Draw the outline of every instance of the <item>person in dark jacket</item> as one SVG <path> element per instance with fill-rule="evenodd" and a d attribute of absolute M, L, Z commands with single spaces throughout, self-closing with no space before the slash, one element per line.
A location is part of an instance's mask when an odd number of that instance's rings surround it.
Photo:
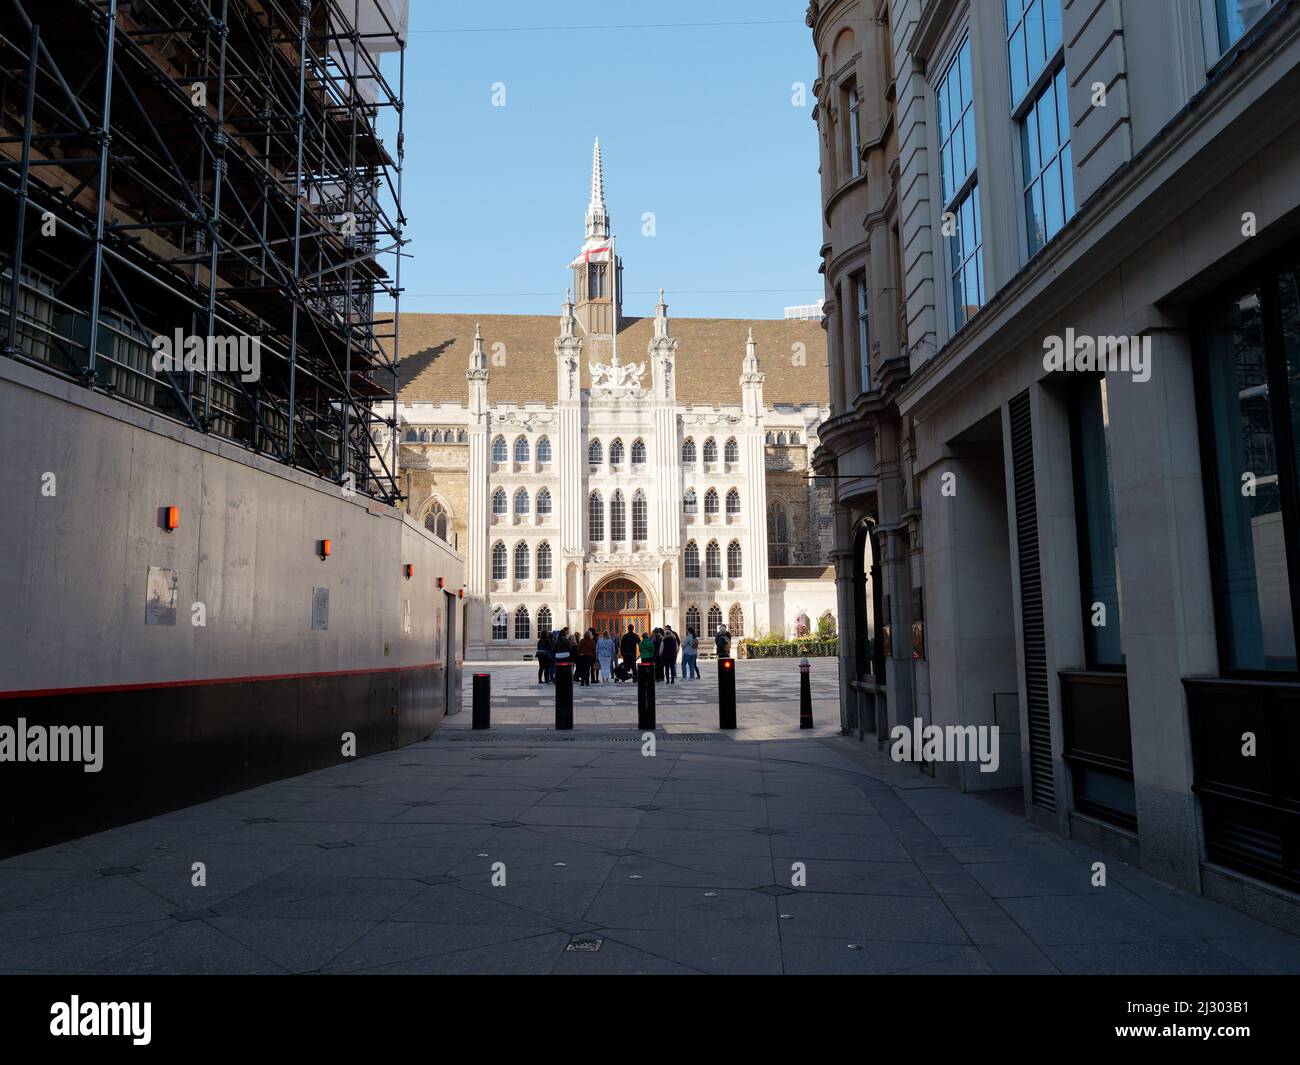
<path fill-rule="evenodd" d="M 676 665 L 678 650 L 678 643 L 677 634 L 667 625 L 663 634 L 659 650 L 659 660 L 663 677 L 666 683 L 674 685 L 676 677 Z"/>
<path fill-rule="evenodd" d="M 589 686 L 592 664 L 595 659 L 595 643 L 589 632 L 584 633 L 578 645 L 577 664 L 579 681 L 582 686 Z"/>
<path fill-rule="evenodd" d="M 627 631 L 622 637 L 620 643 L 620 650 L 625 664 L 634 677 L 639 641 L 633 625 L 629 624 Z"/>
<path fill-rule="evenodd" d="M 658 627 L 653 630 L 652 634 L 655 646 L 655 678 L 656 682 L 664 680 L 663 669 L 663 663 L 659 653 L 664 634 L 663 629 Z"/>
<path fill-rule="evenodd" d="M 550 679 L 550 662 L 552 646 L 549 633 L 543 631 L 539 635 L 536 648 L 536 656 L 538 668 L 538 684 L 545 683 Z"/>

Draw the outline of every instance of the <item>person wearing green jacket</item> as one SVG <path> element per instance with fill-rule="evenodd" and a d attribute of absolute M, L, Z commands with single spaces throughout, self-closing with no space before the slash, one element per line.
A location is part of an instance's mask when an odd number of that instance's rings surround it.
<path fill-rule="evenodd" d="M 653 666 L 655 662 L 656 652 L 655 642 L 651 634 L 647 632 L 643 634 L 639 647 L 640 661 L 643 665 L 648 665 Z"/>

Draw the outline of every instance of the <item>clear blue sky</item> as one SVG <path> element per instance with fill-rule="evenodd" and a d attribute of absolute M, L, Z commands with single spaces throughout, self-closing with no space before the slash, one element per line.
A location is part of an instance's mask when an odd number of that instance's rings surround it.
<path fill-rule="evenodd" d="M 607 201 L 624 266 L 624 314 L 653 314 L 655 289 L 664 286 L 673 316 L 780 318 L 783 306 L 813 302 L 821 296 L 817 134 L 810 113 L 816 62 L 801 0 L 668 0 L 647 4 L 558 0 L 544 4 L 514 0 L 480 6 L 413 0 L 406 64 L 406 163 L 403 198 L 413 258 L 403 262 L 403 311 L 557 314 L 569 276 L 565 267 L 582 243 L 593 137 L 601 136 Z M 791 85 L 798 80 L 809 87 L 808 103 L 793 107 Z M 656 214 L 656 236 L 641 236 L 642 214 Z M 505 84 L 506 106 L 491 106 L 494 82 Z"/>

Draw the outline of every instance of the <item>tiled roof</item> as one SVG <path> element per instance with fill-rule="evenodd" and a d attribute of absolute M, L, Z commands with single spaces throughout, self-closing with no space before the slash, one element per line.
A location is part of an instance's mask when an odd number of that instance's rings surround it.
<path fill-rule="evenodd" d="M 554 402 L 556 395 L 554 341 L 559 332 L 559 315 L 411 314 L 401 314 L 399 341 L 401 402 L 467 402 L 466 372 L 476 324 L 481 326 L 490 372 L 488 402 Z M 769 406 L 779 403 L 827 405 L 828 379 L 825 332 L 818 321 L 670 318 L 670 334 L 678 340 L 676 361 L 677 395 L 681 404 L 740 404 L 739 380 L 747 333 L 752 326 L 765 381 L 764 402 Z M 654 318 L 623 318 L 618 336 L 621 361 L 645 361 Z M 504 343 L 505 366 L 493 365 L 494 344 Z M 804 345 L 804 365 L 795 365 L 797 344 Z M 583 386 L 590 385 L 586 357 L 582 366 Z"/>

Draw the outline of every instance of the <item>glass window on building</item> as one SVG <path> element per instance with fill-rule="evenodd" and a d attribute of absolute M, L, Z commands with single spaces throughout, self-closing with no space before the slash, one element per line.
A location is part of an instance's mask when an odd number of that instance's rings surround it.
<path fill-rule="evenodd" d="M 856 341 L 860 378 L 860 391 L 867 392 L 871 390 L 869 311 L 866 274 L 861 273 L 854 276 L 852 281 L 854 293 L 857 320 Z"/>
<path fill-rule="evenodd" d="M 1296 671 L 1295 548 L 1300 531 L 1297 497 L 1297 442 L 1300 438 L 1300 303 L 1295 272 L 1288 270 L 1265 277 L 1253 286 L 1220 299 L 1211 306 L 1202 328 L 1204 355 L 1200 368 L 1212 455 L 1207 459 L 1208 509 L 1222 668 L 1229 670 Z"/>
<path fill-rule="evenodd" d="M 503 641 L 508 639 L 508 615 L 504 608 L 499 606 L 493 610 L 491 626 L 491 636 L 494 641 Z"/>
<path fill-rule="evenodd" d="M 1076 383 L 1070 394 L 1070 415 L 1075 481 L 1076 509 L 1086 663 L 1089 669 L 1123 668 L 1124 663 L 1121 647 L 1121 609 L 1111 469 L 1109 405 L 1105 378 L 1097 376 Z"/>
<path fill-rule="evenodd" d="M 968 37 L 961 44 L 936 88 L 940 172 L 943 198 L 941 231 L 944 235 L 950 288 L 953 330 L 961 328 L 984 302 L 982 231 L 979 210 L 970 41 Z"/>
<path fill-rule="evenodd" d="M 1226 52 L 1275 4 L 1277 0 L 1214 0 L 1218 45 L 1220 54 Z"/>

